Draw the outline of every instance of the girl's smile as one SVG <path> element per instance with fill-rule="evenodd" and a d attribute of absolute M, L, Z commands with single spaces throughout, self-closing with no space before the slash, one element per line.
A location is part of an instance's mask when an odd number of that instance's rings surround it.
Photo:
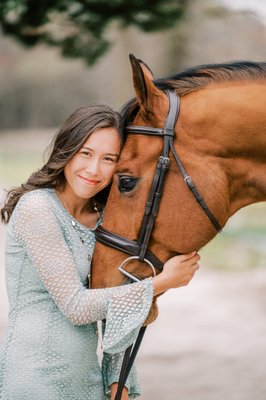
<path fill-rule="evenodd" d="M 95 180 L 88 179 L 82 176 L 78 176 L 83 180 L 84 183 L 92 186 L 98 185 L 97 184 L 101 181 Z"/>

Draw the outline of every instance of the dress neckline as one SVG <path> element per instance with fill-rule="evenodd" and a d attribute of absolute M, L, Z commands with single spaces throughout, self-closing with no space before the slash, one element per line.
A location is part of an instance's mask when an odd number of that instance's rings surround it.
<path fill-rule="evenodd" d="M 102 222 L 102 214 L 101 216 L 98 220 L 93 228 L 88 227 L 79 222 L 76 218 L 72 216 L 69 212 L 64 206 L 58 197 L 56 193 L 54 188 L 47 188 L 47 190 L 51 192 L 56 201 L 56 202 L 70 220 L 70 222 L 71 224 L 73 220 L 75 222 L 76 226 L 78 226 L 80 229 L 88 231 L 95 231 L 97 228 Z"/>

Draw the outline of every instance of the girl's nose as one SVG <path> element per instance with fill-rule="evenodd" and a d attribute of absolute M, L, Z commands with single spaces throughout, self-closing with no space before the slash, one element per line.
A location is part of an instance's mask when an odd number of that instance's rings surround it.
<path fill-rule="evenodd" d="M 86 171 L 88 174 L 97 175 L 99 174 L 100 164 L 99 160 L 95 157 L 95 158 L 90 159 L 86 166 Z"/>

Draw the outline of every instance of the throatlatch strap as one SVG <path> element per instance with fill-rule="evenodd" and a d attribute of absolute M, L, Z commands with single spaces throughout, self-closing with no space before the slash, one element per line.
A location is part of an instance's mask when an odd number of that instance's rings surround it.
<path fill-rule="evenodd" d="M 222 230 L 221 226 L 207 205 L 203 198 L 198 191 L 195 184 L 192 179 L 188 174 L 176 152 L 173 143 L 173 141 L 171 141 L 170 146 L 176 162 L 185 182 L 187 186 L 191 191 L 201 207 L 207 216 L 218 232 L 221 232 Z"/>

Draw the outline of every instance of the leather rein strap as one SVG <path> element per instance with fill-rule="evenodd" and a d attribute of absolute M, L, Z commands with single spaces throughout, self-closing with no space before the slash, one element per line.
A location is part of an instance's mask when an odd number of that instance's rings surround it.
<path fill-rule="evenodd" d="M 173 144 L 175 133 L 174 129 L 180 110 L 180 99 L 176 92 L 168 90 L 166 92 L 169 98 L 169 112 L 163 129 L 159 128 L 131 125 L 126 127 L 126 133 L 158 136 L 162 136 L 164 141 L 163 151 L 158 160 L 146 206 L 137 241 L 133 241 L 108 231 L 101 226 L 97 228 L 95 232 L 96 240 L 103 244 L 111 247 L 135 257 L 141 261 L 149 262 L 162 272 L 163 264 L 148 248 L 151 235 L 159 208 L 160 201 L 162 197 L 166 174 L 169 168 L 170 160 L 170 151 L 172 152 L 177 165 L 183 177 L 184 181 L 195 197 L 201 207 L 217 231 L 221 231 L 221 226 L 210 210 L 197 189 L 192 179 L 188 174 L 176 152 Z M 142 327 L 134 346 L 132 345 L 126 350 L 119 379 L 118 388 L 115 400 L 120 400 L 122 395 L 122 391 L 142 340 L 146 327 Z"/>

